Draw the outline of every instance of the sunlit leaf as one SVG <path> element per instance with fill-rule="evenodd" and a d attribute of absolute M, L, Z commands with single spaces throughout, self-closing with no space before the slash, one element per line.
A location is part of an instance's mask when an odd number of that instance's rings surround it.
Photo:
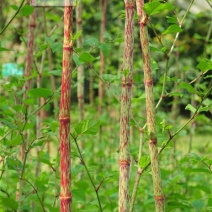
<path fill-rule="evenodd" d="M 32 14 L 34 10 L 34 7 L 29 5 L 25 5 L 21 8 L 20 13 L 22 16 L 28 16 Z"/>
<path fill-rule="evenodd" d="M 168 10 L 169 11 L 174 10 L 175 7 L 171 4 L 167 2 L 168 3 L 161 3 L 158 1 L 152 1 L 154 2 L 145 3 L 144 7 L 144 11 L 150 16 L 160 13 L 160 12 Z"/>
<path fill-rule="evenodd" d="M 142 168 L 146 167 L 146 165 L 148 165 L 150 161 L 150 157 L 148 156 L 142 156 L 139 161 L 139 166 Z"/>
<path fill-rule="evenodd" d="M 188 104 L 185 108 L 185 109 L 190 111 L 194 113 L 196 112 L 196 108 L 194 107 L 190 104 Z"/>
<path fill-rule="evenodd" d="M 75 125 L 74 128 L 75 131 L 78 137 L 78 135 L 87 134 L 94 135 L 98 133 L 99 129 L 99 122 L 96 122 L 98 121 L 87 119 L 89 120 L 84 120 L 80 122 L 81 123 Z"/>
<path fill-rule="evenodd" d="M 165 34 L 176 33 L 184 31 L 178 26 L 179 25 L 174 24 L 172 25 L 171 25 L 163 32 L 164 36 Z"/>

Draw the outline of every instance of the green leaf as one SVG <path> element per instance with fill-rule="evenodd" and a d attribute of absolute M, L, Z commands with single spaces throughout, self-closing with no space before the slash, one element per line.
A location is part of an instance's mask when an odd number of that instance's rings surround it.
<path fill-rule="evenodd" d="M 160 13 L 166 10 L 170 11 L 175 9 L 175 7 L 171 4 L 167 2 L 168 3 L 161 3 L 157 1 L 152 1 L 154 2 L 145 3 L 144 6 L 144 11 L 150 16 Z"/>
<path fill-rule="evenodd" d="M 195 172 L 206 173 L 211 174 L 211 171 L 209 169 L 203 168 L 193 168 L 188 170 L 190 171 L 188 172 Z"/>
<path fill-rule="evenodd" d="M 167 20 L 168 23 L 173 24 L 177 24 L 178 22 L 176 17 L 174 17 L 166 16 Z"/>
<path fill-rule="evenodd" d="M 50 157 L 49 154 L 43 151 L 40 151 L 39 153 L 39 157 L 38 157 L 40 162 L 41 162 L 50 166 L 51 168 L 52 164 L 50 161 Z"/>
<path fill-rule="evenodd" d="M 201 200 L 196 200 L 192 202 L 191 205 L 195 210 L 199 212 L 205 208 L 206 207 L 205 203 Z"/>
<path fill-rule="evenodd" d="M 89 38 L 84 41 L 84 45 L 93 46 L 91 47 L 98 46 L 100 42 L 99 41 L 99 40 L 94 37 L 91 37 Z"/>
<path fill-rule="evenodd" d="M 206 112 L 210 109 L 209 108 L 208 106 L 204 107 L 199 107 L 201 108 L 197 111 L 200 112 Z"/>
<path fill-rule="evenodd" d="M 72 192 L 73 196 L 77 199 L 75 200 L 82 201 L 84 202 L 86 199 L 85 191 L 80 189 L 73 189 Z"/>
<path fill-rule="evenodd" d="M 18 10 L 18 6 L 16 5 L 10 5 L 11 8 L 16 11 Z"/>
<path fill-rule="evenodd" d="M 99 129 L 99 122 L 97 122 L 94 120 L 87 119 L 89 120 L 84 120 L 82 121 L 78 124 L 74 126 L 74 129 L 77 135 L 78 137 L 78 135 L 87 134 L 94 135 L 98 133 Z"/>
<path fill-rule="evenodd" d="M 58 52 L 62 52 L 62 47 L 63 49 L 62 44 L 61 42 L 53 42 L 55 43 L 51 43 L 50 46 L 52 50 L 53 53 Z"/>
<path fill-rule="evenodd" d="M 31 96 L 36 97 L 42 97 L 47 98 L 53 94 L 52 90 L 44 88 L 37 88 L 33 89 L 30 89 L 28 92 Z"/>
<path fill-rule="evenodd" d="M 108 55 L 108 54 L 110 50 L 110 45 L 107 43 L 101 43 L 99 46 L 99 48 L 102 52 L 104 55 L 104 56 Z"/>
<path fill-rule="evenodd" d="M 91 55 L 91 54 L 87 52 L 84 52 L 80 55 L 79 60 L 86 63 L 90 63 L 96 59 L 96 58 Z"/>
<path fill-rule="evenodd" d="M 206 59 L 205 58 L 201 60 L 197 66 L 197 68 L 201 70 L 202 71 L 207 71 L 211 69 L 212 69 L 212 60 Z"/>
<path fill-rule="evenodd" d="M 132 102 L 140 102 L 146 98 L 146 96 L 144 92 L 140 97 L 136 98 L 132 98 Z"/>
<path fill-rule="evenodd" d="M 47 72 L 51 75 L 60 76 L 62 76 L 62 71 L 60 70 L 54 70 Z"/>
<path fill-rule="evenodd" d="M 15 211 L 17 211 L 18 207 L 18 204 L 14 199 L 7 197 L 8 198 L 0 197 L 1 201 L 2 204 L 9 209 L 11 209 Z"/>
<path fill-rule="evenodd" d="M 3 51 L 12 51 L 8 49 L 3 47 L 0 47 L 0 52 Z"/>
<path fill-rule="evenodd" d="M 0 120 L 8 127 L 11 129 L 16 129 L 19 127 L 13 123 L 12 123 L 9 121 L 4 119 Z"/>
<path fill-rule="evenodd" d="M 172 25 L 170 25 L 162 34 L 166 35 L 165 34 L 173 33 L 177 33 L 183 31 L 178 25 L 174 24 Z"/>
<path fill-rule="evenodd" d="M 198 93 L 193 86 L 188 83 L 184 82 L 180 83 L 179 87 L 183 89 L 185 89 L 190 93 Z"/>
<path fill-rule="evenodd" d="M 79 56 L 75 54 L 73 54 L 73 59 L 75 63 L 76 66 L 78 66 L 82 64 L 83 64 L 83 62 L 79 60 Z"/>
<path fill-rule="evenodd" d="M 16 158 L 11 157 L 7 157 L 6 162 L 7 165 L 9 169 L 15 170 L 18 171 L 22 169 L 22 165 L 21 161 Z"/>
<path fill-rule="evenodd" d="M 139 165 L 141 168 L 145 168 L 146 166 L 147 165 L 148 165 L 150 161 L 150 157 L 148 156 L 142 156 L 139 161 Z"/>
<path fill-rule="evenodd" d="M 153 59 L 151 59 L 151 66 L 153 71 L 157 71 L 155 70 L 159 69 L 157 62 Z"/>
<path fill-rule="evenodd" d="M 189 104 L 184 108 L 187 110 L 192 111 L 190 112 L 195 113 L 196 112 L 196 108 L 194 107 L 190 104 Z"/>
<path fill-rule="evenodd" d="M 29 5 L 25 5 L 21 8 L 20 12 L 22 16 L 28 16 L 32 14 L 34 10 L 34 7 Z"/>
<path fill-rule="evenodd" d="M 38 140 L 40 141 L 35 142 L 30 146 L 34 147 L 39 146 L 43 146 L 43 144 L 47 141 L 43 140 Z"/>
<path fill-rule="evenodd" d="M 82 34 L 82 30 L 78 31 L 73 37 L 72 40 L 76 40 L 80 37 L 81 37 Z"/>
<path fill-rule="evenodd" d="M 103 77 L 103 80 L 107 82 L 112 83 L 115 81 L 119 81 L 121 79 L 121 75 L 117 75 L 107 74 L 103 74 L 102 79 Z"/>

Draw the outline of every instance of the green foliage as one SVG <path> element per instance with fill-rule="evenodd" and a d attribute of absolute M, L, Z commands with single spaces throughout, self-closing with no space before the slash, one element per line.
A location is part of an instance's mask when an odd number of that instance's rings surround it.
<path fill-rule="evenodd" d="M 94 120 L 84 120 L 80 122 L 80 123 L 73 126 L 74 130 L 74 137 L 78 137 L 80 135 L 93 135 L 97 134 L 99 130 L 99 126 L 100 124 Z"/>
<path fill-rule="evenodd" d="M 212 159 L 211 154 L 211 122 L 212 106 L 211 93 L 203 99 L 205 94 L 211 86 L 211 69 L 212 71 L 210 30 L 211 16 L 206 11 L 197 15 L 188 13 L 183 24 L 181 21 L 185 11 L 171 2 L 154 0 L 145 4 L 144 8 L 149 18 L 149 36 L 151 55 L 151 64 L 153 71 L 155 104 L 162 99 L 156 110 L 156 121 L 158 150 L 164 149 L 159 156 L 167 211 L 203 211 L 210 211 L 212 207 L 211 186 Z M 59 167 L 59 124 L 58 120 L 59 112 L 59 96 L 62 68 L 62 43 L 63 29 L 62 25 L 63 9 L 58 7 L 52 8 L 38 8 L 35 42 L 31 79 L 31 88 L 23 100 L 25 76 L 2 76 L 2 65 L 9 62 L 17 63 L 24 70 L 25 64 L 29 16 L 33 11 L 33 7 L 25 4 L 13 21 L 1 36 L 0 47 L 0 211 L 45 211 L 59 211 L 60 178 Z M 76 139 L 90 174 L 98 191 L 104 212 L 118 211 L 118 186 L 119 174 L 118 170 L 119 136 L 120 91 L 122 77 L 130 75 L 128 69 L 123 70 L 122 63 L 124 37 L 123 33 L 125 13 L 123 1 L 117 2 L 109 1 L 106 19 L 106 31 L 103 44 L 99 39 L 99 27 L 101 15 L 93 0 L 83 1 L 83 30 L 73 34 L 72 39 L 74 43 L 71 108 L 71 164 L 73 205 L 71 210 L 76 211 L 94 212 L 99 210 L 95 191 L 91 184 L 73 138 Z M 146 128 L 146 111 L 145 104 L 146 96 L 144 90 L 141 50 L 138 35 L 139 28 L 135 20 L 135 35 L 132 95 L 130 125 L 130 141 L 131 169 L 129 190 L 132 190 L 138 167 L 143 168 L 150 162 Z M 134 211 L 154 211 L 154 198 L 150 166 L 142 174 L 138 188 Z M 85 120 L 79 122 L 79 111 L 77 107 L 77 96 L 76 67 L 83 65 L 85 73 Z M 103 111 L 102 116 L 98 116 L 97 108 L 100 59 L 100 52 L 104 54 L 105 64 L 103 76 L 104 88 Z M 8 20 L 18 10 L 18 6 L 8 1 L 3 1 L 0 10 L 0 20 Z M 93 81 L 94 101 L 93 105 L 89 104 L 89 80 L 92 75 Z M 23 184 L 21 204 L 17 201 L 18 187 L 22 172 Z M 138 159 L 139 141 L 143 140 L 142 157 Z M 75 48 L 75 43 L 80 37 L 83 41 L 83 47 Z M 20 148 L 24 146 L 25 163 L 20 156 Z M 181 129 L 196 112 L 196 117 L 182 129 Z M 37 80 L 41 76 L 42 81 L 37 89 Z M 42 106 L 39 102 L 41 97 L 45 99 Z M 179 37 L 173 45 L 177 32 Z M 143 139 L 139 138 L 143 128 Z M 171 137 L 181 128 L 177 136 Z M 51 85 L 54 76 L 55 87 Z M 37 124 L 42 123 L 38 131 Z"/>
<path fill-rule="evenodd" d="M 36 97 L 42 97 L 47 98 L 51 96 L 53 94 L 51 90 L 46 88 L 36 88 L 34 89 L 30 89 L 28 92 L 31 96 Z"/>

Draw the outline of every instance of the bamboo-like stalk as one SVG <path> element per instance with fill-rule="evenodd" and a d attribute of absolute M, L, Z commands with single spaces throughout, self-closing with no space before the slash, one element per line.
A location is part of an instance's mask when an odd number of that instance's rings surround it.
<path fill-rule="evenodd" d="M 30 17 L 28 29 L 29 30 L 28 35 L 27 49 L 26 56 L 26 64 L 25 68 L 24 73 L 25 82 L 23 87 L 24 91 L 23 96 L 23 105 L 24 103 L 24 102 L 27 98 L 27 91 L 30 89 L 31 81 L 29 78 L 31 74 L 33 59 L 34 41 L 34 34 L 36 23 L 36 11 L 34 11 L 31 15 Z M 27 147 L 27 143 L 25 142 L 28 135 L 27 136 L 27 132 L 24 132 L 23 143 L 20 148 L 20 159 L 23 163 L 26 156 L 26 155 L 25 151 Z M 22 193 L 23 185 L 22 179 L 21 178 L 24 176 L 20 176 L 20 180 L 18 187 L 19 187 L 19 192 L 16 193 L 16 199 L 19 200 Z M 26 123 L 26 117 L 23 117 L 23 122 Z M 24 131 L 24 126 L 23 129 Z"/>
<path fill-rule="evenodd" d="M 71 89 L 71 84 L 72 62 L 72 58 L 73 46 L 71 38 L 72 34 L 73 24 L 73 6 L 64 6 L 64 33 L 63 56 L 63 62 L 62 77 L 61 90 L 60 109 L 60 113 L 59 117 L 60 123 L 60 212 L 67 212 L 71 211 L 71 207 L 72 197 L 70 189 L 71 175 L 71 165 L 70 156 L 71 152 L 70 145 L 70 111 Z"/>
<path fill-rule="evenodd" d="M 81 65 L 78 67 L 77 74 L 77 90 L 78 106 L 80 114 L 80 120 L 83 120 L 84 118 L 84 69 L 83 65 Z M 77 3 L 76 12 L 76 28 L 77 32 L 81 31 L 82 29 L 82 2 L 81 0 Z M 77 41 L 77 48 L 83 47 L 82 46 L 82 36 L 80 36 Z"/>
<path fill-rule="evenodd" d="M 131 95 L 132 85 L 132 78 L 133 56 L 134 32 L 133 34 L 134 26 L 134 12 L 135 4 L 134 0 L 125 0 L 125 9 L 126 13 L 125 22 L 125 36 L 124 43 L 123 66 L 123 75 L 122 79 L 121 100 L 120 126 L 120 145 L 119 168 L 119 212 L 127 212 L 129 209 L 129 190 L 128 186 L 129 182 L 130 160 L 129 148 L 130 126 L 129 120 L 130 120 Z"/>
<path fill-rule="evenodd" d="M 161 176 L 160 171 L 158 155 L 157 144 L 157 138 L 155 120 L 155 109 L 154 105 L 153 84 L 153 80 L 151 66 L 151 61 L 149 45 L 148 36 L 148 31 L 147 27 L 148 17 L 143 10 L 144 2 L 143 0 L 136 0 L 138 17 L 139 17 L 140 33 L 141 47 L 142 47 L 144 67 L 144 80 L 146 96 L 146 107 L 147 121 L 148 133 L 149 147 L 151 163 L 152 174 L 154 190 L 154 194 L 156 210 L 157 212 L 161 212 L 165 210 L 165 198 L 163 193 Z"/>
<path fill-rule="evenodd" d="M 100 42 L 103 43 L 104 41 L 104 35 L 106 24 L 106 16 L 107 4 L 107 0 L 100 0 L 100 6 L 101 16 L 100 33 Z M 98 112 L 100 116 L 102 114 L 102 110 L 104 94 L 104 85 L 102 81 L 100 80 L 99 79 L 98 91 L 98 95 L 99 99 L 98 103 Z M 100 52 L 100 63 L 99 76 L 101 79 L 104 72 L 104 69 L 105 59 L 103 54 L 101 50 Z"/>

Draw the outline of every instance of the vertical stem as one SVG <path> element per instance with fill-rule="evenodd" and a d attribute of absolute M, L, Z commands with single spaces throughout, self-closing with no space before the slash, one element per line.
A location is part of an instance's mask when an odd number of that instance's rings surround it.
<path fill-rule="evenodd" d="M 149 46 L 148 35 L 148 31 L 147 26 L 148 18 L 144 11 L 143 12 L 144 1 L 142 0 L 136 0 L 138 16 L 139 16 L 140 34 L 141 45 L 143 53 L 144 71 L 144 80 L 146 96 L 146 105 L 147 121 L 148 133 L 149 147 L 151 163 L 153 183 L 154 189 L 154 194 L 156 210 L 158 212 L 163 212 L 165 209 L 165 198 L 163 194 L 162 183 L 160 172 L 157 145 L 157 138 L 155 120 L 154 95 L 153 97 L 153 80 L 151 66 L 151 62 Z"/>
<path fill-rule="evenodd" d="M 34 41 L 34 34 L 36 23 L 36 11 L 34 11 L 30 17 L 29 26 L 29 31 L 28 38 L 27 49 L 26 60 L 26 64 L 24 72 L 24 77 L 26 80 L 24 84 L 24 101 L 26 98 L 27 92 L 30 88 L 31 82 L 31 80 L 27 79 L 30 77 L 31 73 L 32 65 L 33 61 L 33 57 Z"/>
<path fill-rule="evenodd" d="M 31 80 L 27 79 L 30 77 L 31 73 L 32 66 L 33 60 L 34 41 L 34 34 L 36 23 L 36 11 L 34 11 L 30 17 L 28 30 L 29 29 L 28 35 L 28 39 L 26 57 L 26 64 L 24 72 L 24 77 L 26 81 L 25 81 L 24 85 L 23 104 L 25 104 L 24 102 L 27 98 L 27 92 L 30 88 L 31 82 Z M 26 145 L 27 132 L 24 132 L 23 143 L 20 148 L 20 158 L 22 162 L 24 162 L 26 146 L 27 144 Z M 22 179 L 21 178 L 18 187 L 19 185 L 19 193 L 17 192 L 16 198 L 20 200 L 21 197 L 23 184 Z M 26 117 L 23 117 L 24 120 L 22 121 L 27 122 Z M 24 130 L 24 127 L 23 128 Z"/>
<path fill-rule="evenodd" d="M 141 167 L 138 165 L 137 174 L 136 172 L 136 177 L 133 189 L 132 196 L 130 202 L 130 207 L 129 212 L 133 212 L 134 205 L 136 196 L 137 190 L 140 180 L 142 172 L 143 171 Z M 140 130 L 140 140 L 139 149 L 138 158 L 138 162 L 139 164 L 140 157 L 141 159 L 143 149 L 144 131 L 141 127 L 139 130 Z"/>
<path fill-rule="evenodd" d="M 84 69 L 83 65 L 81 65 L 78 67 L 77 82 L 77 92 L 78 102 L 78 106 L 80 113 L 80 120 L 83 120 L 84 118 Z M 82 1 L 80 0 L 77 5 L 76 10 L 76 22 L 77 22 L 76 26 L 77 32 L 82 30 Z M 82 36 L 80 36 L 77 41 L 77 48 L 83 47 L 82 46 Z"/>
<path fill-rule="evenodd" d="M 89 79 L 89 100 L 91 107 L 93 105 L 94 101 L 94 89 L 93 91 L 94 78 L 92 74 L 92 72 L 88 73 L 90 74 Z"/>
<path fill-rule="evenodd" d="M 72 56 L 73 46 L 71 38 L 72 34 L 73 22 L 73 6 L 64 6 L 64 32 L 63 55 L 63 60 L 62 79 L 61 90 L 60 109 L 60 113 L 59 117 L 60 123 L 60 212 L 67 212 L 71 211 L 71 204 L 72 198 L 70 189 L 71 173 L 71 165 L 70 156 L 71 152 L 70 147 L 70 111 L 71 89 L 71 83 L 72 61 Z"/>
<path fill-rule="evenodd" d="M 100 0 L 100 6 L 101 16 L 100 33 L 100 42 L 103 43 L 104 41 L 104 36 L 106 21 L 106 14 L 107 4 L 107 0 Z M 100 80 L 99 79 L 99 84 L 98 89 L 99 87 L 98 94 L 99 99 L 98 110 L 100 116 L 102 113 L 102 109 L 104 94 L 104 85 L 102 81 Z M 100 52 L 100 63 L 99 76 L 101 79 L 104 72 L 104 69 L 105 59 L 103 54 L 101 50 Z"/>
<path fill-rule="evenodd" d="M 122 79 L 121 100 L 120 126 L 120 147 L 119 170 L 119 212 L 127 212 L 129 209 L 129 191 L 128 191 L 130 163 L 129 145 L 130 129 L 129 119 L 130 119 L 131 96 L 132 84 L 132 77 L 133 57 L 133 53 L 134 35 L 133 31 L 134 27 L 134 7 L 135 5 L 134 0 L 126 0 L 125 3 L 126 16 L 125 19 L 125 38 L 124 43 L 123 66 L 123 75 Z"/>

